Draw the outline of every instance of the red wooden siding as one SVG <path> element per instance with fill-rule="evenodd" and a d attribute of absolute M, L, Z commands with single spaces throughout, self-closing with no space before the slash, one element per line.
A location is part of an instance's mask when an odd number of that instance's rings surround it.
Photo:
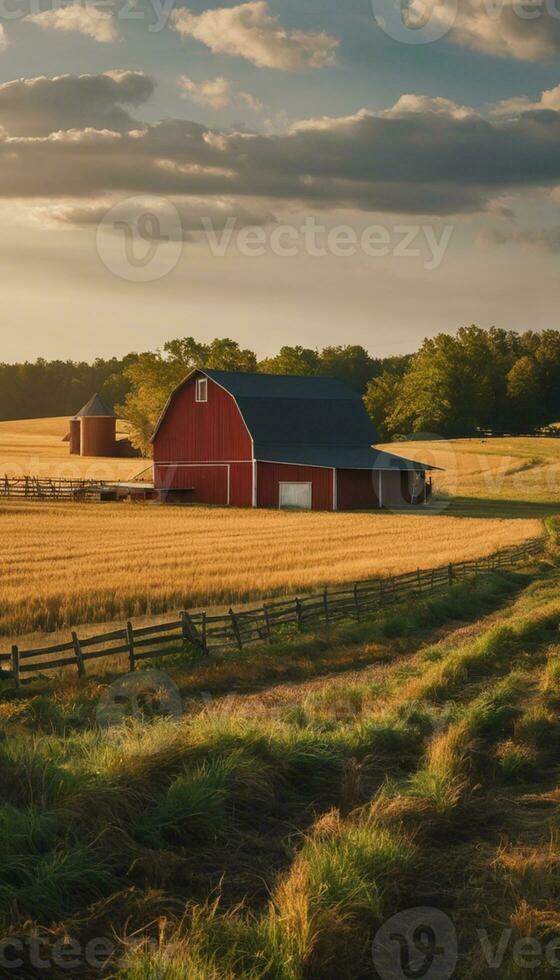
<path fill-rule="evenodd" d="M 257 501 L 259 507 L 278 508 L 279 504 L 279 482 L 312 482 L 312 510 L 333 510 L 333 471 L 329 469 L 294 465 L 259 462 L 257 466 Z"/>
<path fill-rule="evenodd" d="M 337 471 L 337 510 L 370 509 L 379 507 L 378 489 L 379 477 L 379 472 L 363 470 L 350 470 L 342 469 Z"/>
<path fill-rule="evenodd" d="M 213 381 L 208 380 L 208 402 L 197 403 L 195 398 L 197 374 L 174 396 L 154 443 L 154 458 L 156 463 L 233 461 L 252 459 L 252 442 L 233 397 Z"/>

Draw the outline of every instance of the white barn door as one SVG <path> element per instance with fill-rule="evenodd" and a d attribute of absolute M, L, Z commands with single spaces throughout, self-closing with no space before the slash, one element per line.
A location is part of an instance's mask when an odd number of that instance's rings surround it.
<path fill-rule="evenodd" d="M 279 487 L 279 507 L 311 510 L 312 506 L 312 484 L 307 482 L 296 483 L 280 482 Z"/>

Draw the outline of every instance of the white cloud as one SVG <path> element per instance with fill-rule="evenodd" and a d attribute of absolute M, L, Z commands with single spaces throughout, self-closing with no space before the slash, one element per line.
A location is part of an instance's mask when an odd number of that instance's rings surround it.
<path fill-rule="evenodd" d="M 231 104 L 233 92 L 231 82 L 221 76 L 212 80 L 208 80 L 197 83 L 184 74 L 179 78 L 179 86 L 182 91 L 183 97 L 188 98 L 195 103 L 217 109 L 224 108 Z"/>
<path fill-rule="evenodd" d="M 560 85 L 548 90 L 543 92 L 539 100 L 533 101 L 529 98 L 524 96 L 516 97 L 501 101 L 491 106 L 490 110 L 494 115 L 513 116 L 526 112 L 547 110 L 560 111 Z"/>
<path fill-rule="evenodd" d="M 78 33 L 91 38 L 98 42 L 106 43 L 116 41 L 119 36 L 115 18 L 112 12 L 101 9 L 92 4 L 83 4 L 79 2 L 62 7 L 44 11 L 38 14 L 29 15 L 24 19 L 46 30 L 52 30 L 67 33 Z"/>
<path fill-rule="evenodd" d="M 414 113 L 434 113 L 447 116 L 456 119 L 463 119 L 473 115 L 473 110 L 442 97 L 433 97 L 411 94 L 403 94 L 391 109 L 387 110 L 384 114 L 388 116 L 403 116 Z"/>
<path fill-rule="evenodd" d="M 298 30 L 288 30 L 281 25 L 277 16 L 271 13 L 266 0 L 253 0 L 233 7 L 207 10 L 198 16 L 187 9 L 175 10 L 170 17 L 176 29 L 183 37 L 191 36 L 203 43 L 215 53 L 239 56 L 260 67 L 268 67 L 286 71 L 330 66 L 334 63 L 339 41 L 325 32 L 311 33 Z"/>
<path fill-rule="evenodd" d="M 457 43 L 492 55 L 534 61 L 552 57 L 560 51 L 560 21 L 557 11 L 546 3 L 525 4 L 516 0 L 436 0 L 409 0 L 405 15 L 405 19 L 411 29 L 428 21 L 433 26 L 448 32 L 449 39 Z"/>
<path fill-rule="evenodd" d="M 235 92 L 234 87 L 230 81 L 222 77 L 203 81 L 198 83 L 185 75 L 180 75 L 179 84 L 183 98 L 187 98 L 196 104 L 206 106 L 218 110 L 229 106 L 235 102 L 243 103 L 254 112 L 260 112 L 265 107 L 258 99 L 248 92 Z"/>

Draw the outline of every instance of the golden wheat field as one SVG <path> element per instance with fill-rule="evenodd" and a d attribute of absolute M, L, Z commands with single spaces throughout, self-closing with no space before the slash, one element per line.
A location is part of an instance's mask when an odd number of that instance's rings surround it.
<path fill-rule="evenodd" d="M 69 420 L 65 417 L 16 421 L 0 422 L 0 478 L 6 475 L 13 477 L 32 476 L 55 478 L 103 480 L 130 480 L 150 465 L 150 461 L 139 458 L 126 459 L 114 458 L 97 458 L 70 456 L 68 444 L 63 441 L 69 430 Z M 119 421 L 117 436 L 127 435 L 126 423 Z"/>
<path fill-rule="evenodd" d="M 310 589 L 327 583 L 344 582 L 486 555 L 499 548 L 537 536 L 542 529 L 539 520 L 468 519 L 431 514 L 395 515 L 388 513 L 298 513 L 174 507 L 139 504 L 76 504 L 0 500 L 0 535 L 4 545 L 0 553 L 0 635 L 9 636 L 68 625 L 108 621 L 180 608 L 245 601 L 253 597 Z"/>

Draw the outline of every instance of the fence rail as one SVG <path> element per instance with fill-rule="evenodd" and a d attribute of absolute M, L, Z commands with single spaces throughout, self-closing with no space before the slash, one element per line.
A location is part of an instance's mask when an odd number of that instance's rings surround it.
<path fill-rule="evenodd" d="M 6 475 L 0 481 L 0 497 L 9 498 L 20 498 L 44 500 L 69 500 L 76 501 L 92 499 L 99 499 L 104 486 L 103 481 L 83 480 L 77 480 L 58 478 L 54 479 L 37 477 L 10 477 Z"/>
<path fill-rule="evenodd" d="M 433 569 L 415 571 L 384 579 L 370 579 L 313 594 L 267 602 L 258 607 L 216 615 L 183 611 L 172 621 L 138 627 L 129 622 L 121 628 L 81 639 L 74 630 L 68 642 L 22 650 L 15 643 L 10 652 L 0 653 L 0 678 L 13 680 L 18 688 L 25 676 L 41 671 L 75 666 L 80 677 L 85 676 L 89 662 L 112 656 L 124 656 L 131 671 L 141 661 L 192 648 L 206 655 L 242 649 L 254 641 L 272 642 L 275 636 L 287 631 L 300 632 L 350 619 L 360 620 L 391 604 L 447 590 L 455 581 L 516 565 L 545 551 L 545 538 L 538 538 L 521 545 L 504 549 L 488 557 L 456 563 Z"/>

